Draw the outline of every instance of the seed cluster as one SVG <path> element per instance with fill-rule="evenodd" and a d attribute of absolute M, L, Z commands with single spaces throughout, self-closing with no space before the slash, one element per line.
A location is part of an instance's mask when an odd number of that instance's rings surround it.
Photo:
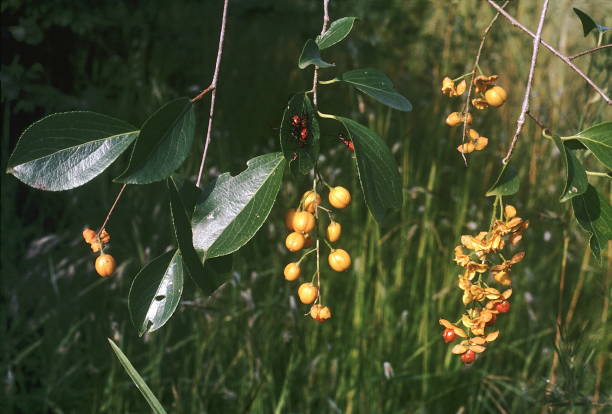
<path fill-rule="evenodd" d="M 473 78 L 473 83 L 474 89 L 478 97 L 472 99 L 472 105 L 477 109 L 481 110 L 490 107 L 499 107 L 503 105 L 507 98 L 507 92 L 501 87 L 496 85 L 497 75 L 486 76 L 481 75 Z M 488 144 L 489 138 L 480 135 L 474 128 L 466 128 L 465 142 L 458 146 L 457 150 L 465 154 L 484 149 Z M 445 77 L 442 81 L 442 93 L 450 97 L 456 97 L 462 95 L 466 89 L 466 82 L 464 78 L 459 84 L 455 85 L 456 81 L 472 73 L 468 73 L 455 80 Z M 453 112 L 446 117 L 446 124 L 452 127 L 465 123 L 470 126 L 473 121 L 473 116 L 469 113 Z"/>
<path fill-rule="evenodd" d="M 327 213 L 329 220 L 324 241 L 329 246 L 328 264 L 334 271 L 342 272 L 348 269 L 352 263 L 349 253 L 342 249 L 335 249 L 330 244 L 338 241 L 342 232 L 342 225 L 333 219 L 333 210 L 321 205 L 321 195 L 310 189 L 304 193 L 297 208 L 290 209 L 285 216 L 285 226 L 291 233 L 286 237 L 285 245 L 290 252 L 296 252 L 312 246 L 318 234 L 316 230 L 318 213 L 322 211 Z M 303 304 L 312 304 L 309 314 L 316 321 L 323 322 L 332 316 L 331 310 L 322 304 L 320 277 L 318 270 L 313 276 L 312 281 L 303 283 L 298 287 L 298 297 Z M 330 205 L 337 209 L 344 209 L 351 203 L 351 193 L 343 187 L 337 186 L 329 188 L 328 200 Z M 297 262 L 288 263 L 284 269 L 284 276 L 287 281 L 296 281 L 301 276 L 301 264 L 308 255 L 317 251 L 318 246 L 305 252 Z"/>
<path fill-rule="evenodd" d="M 110 235 L 104 228 L 99 234 L 91 229 L 87 228 L 81 233 L 86 243 L 89 244 L 94 253 L 101 252 L 95 262 L 95 268 L 98 274 L 102 277 L 110 276 L 114 271 L 116 267 L 116 262 L 112 255 L 104 253 L 104 248 L 110 241 Z"/>
<path fill-rule="evenodd" d="M 493 281 L 504 287 L 509 287 L 512 283 L 510 272 L 512 266 L 521 261 L 525 256 L 524 252 L 515 253 L 509 260 L 504 257 L 503 250 L 509 245 L 516 245 L 522 238 L 522 232 L 528 228 L 528 222 L 517 216 L 514 206 L 507 205 L 503 211 L 503 219 L 494 219 L 489 232 L 481 232 L 475 236 L 465 235 L 461 236 L 461 244 L 455 247 L 455 262 L 466 270 L 458 276 L 458 286 L 462 291 L 462 301 L 466 309 L 459 321 L 452 323 L 445 319 L 440 319 L 439 323 L 445 328 L 442 334 L 444 342 L 448 343 L 453 341 L 458 337 L 464 338 L 460 343 L 454 346 L 451 352 L 460 355 L 460 360 L 466 364 L 472 363 L 478 354 L 484 352 L 487 344 L 497 339 L 500 330 L 490 331 L 497 320 L 497 316 L 510 311 L 511 288 L 501 291 L 489 285 L 482 275 L 489 271 Z M 467 329 L 459 328 L 459 322 Z"/>

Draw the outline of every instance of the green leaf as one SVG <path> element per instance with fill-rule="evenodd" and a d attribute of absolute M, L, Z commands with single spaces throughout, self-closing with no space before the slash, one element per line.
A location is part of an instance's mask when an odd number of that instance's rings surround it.
<path fill-rule="evenodd" d="M 395 109 L 402 111 L 412 111 L 412 104 L 403 96 L 396 91 L 390 79 L 383 73 L 373 69 L 358 69 L 347 72 L 341 75 L 339 79 L 351 85 L 357 89 L 384 104 Z"/>
<path fill-rule="evenodd" d="M 331 67 L 336 65 L 332 64 L 323 61 L 321 57 L 319 48 L 316 43 L 312 39 L 308 39 L 305 44 L 299 58 L 298 66 L 300 69 L 304 69 L 310 65 L 314 65 L 320 68 L 326 68 Z"/>
<path fill-rule="evenodd" d="M 100 174 L 116 160 L 138 135 L 139 131 L 133 126 L 123 121 L 97 113 L 80 111 L 52 114 L 30 125 L 21 135 L 14 151 L 8 161 L 7 171 L 29 186 L 48 191 L 58 191 L 71 189 L 83 185 Z"/>
<path fill-rule="evenodd" d="M 166 104 L 151 116 L 144 124 L 134 147 L 128 168 L 114 181 L 132 184 L 147 184 L 167 178 L 181 165 L 191 150 L 195 129 L 195 115 L 193 105 L 189 98 L 180 98 Z"/>
<path fill-rule="evenodd" d="M 138 329 L 141 336 L 147 332 L 152 332 L 162 327 L 169 319 L 177 308 L 183 289 L 183 262 L 181 252 L 177 250 L 173 250 L 159 256 L 149 263 L 137 274 L 132 283 L 128 298 L 128 304 L 133 323 Z"/>
<path fill-rule="evenodd" d="M 382 223 L 389 211 L 401 208 L 403 202 L 403 198 L 400 174 L 394 158 L 387 146 L 378 135 L 364 126 L 348 118 L 337 117 L 347 131 L 348 136 L 353 142 L 359 177 L 365 200 L 370 211 L 378 222 Z"/>
<path fill-rule="evenodd" d="M 507 196 L 515 194 L 519 189 L 520 183 L 516 169 L 508 164 L 503 166 L 503 167 L 495 182 L 486 193 L 486 196 Z"/>
<path fill-rule="evenodd" d="M 293 96 L 290 100 L 284 112 L 280 128 L 280 142 L 283 153 L 291 168 L 294 173 L 308 174 L 314 166 L 317 160 L 319 152 L 319 146 L 320 132 L 318 120 L 316 114 L 309 98 L 305 93 L 300 93 Z M 306 118 L 307 124 L 308 135 L 304 144 L 300 140 L 300 135 L 301 127 L 296 127 L 292 125 L 291 119 L 294 115 L 298 115 L 302 119 Z"/>
<path fill-rule="evenodd" d="M 572 204 L 577 221 L 591 236 L 589 244 L 594 255 L 599 259 L 601 255 L 601 251 L 605 250 L 608 241 L 612 239 L 612 208 L 607 200 L 601 196 L 593 186 L 589 185 L 587 191 L 583 194 L 572 199 Z"/>
<path fill-rule="evenodd" d="M 580 20 L 582 24 L 584 37 L 585 37 L 594 29 L 598 29 L 599 25 L 587 14 L 579 9 L 575 8 L 573 8 L 573 10 Z"/>
<path fill-rule="evenodd" d="M 608 121 L 593 126 L 580 132 L 574 136 L 567 137 L 563 137 L 564 140 L 572 141 L 576 139 L 590 150 L 598 160 L 608 168 L 612 170 L 612 121 Z"/>
<path fill-rule="evenodd" d="M 200 256 L 210 258 L 226 255 L 237 250 L 249 241 L 263 224 L 270 212 L 280 187 L 286 162 L 281 152 L 262 155 L 248 161 L 246 170 L 234 177 L 227 173 L 221 175 L 204 189 L 202 198 L 196 205 L 192 220 L 193 245 Z"/>
<path fill-rule="evenodd" d="M 317 36 L 316 43 L 321 51 L 343 40 L 351 31 L 355 21 L 358 18 L 354 17 L 344 17 L 339 19 L 332 22 L 327 31 L 322 35 Z"/>
<path fill-rule="evenodd" d="M 582 194 L 587 190 L 588 184 L 587 176 L 583 166 L 577 158 L 574 151 L 567 149 L 561 139 L 557 136 L 553 134 L 552 138 L 555 144 L 561 153 L 566 171 L 566 178 L 564 188 L 560 198 L 560 202 L 564 202 L 578 195 Z"/>
<path fill-rule="evenodd" d="M 107 338 L 113 350 L 119 361 L 125 370 L 145 399 L 154 413 L 157 414 L 166 414 L 165 410 L 146 383 L 131 363 L 127 357 L 117 345 L 109 338 Z"/>

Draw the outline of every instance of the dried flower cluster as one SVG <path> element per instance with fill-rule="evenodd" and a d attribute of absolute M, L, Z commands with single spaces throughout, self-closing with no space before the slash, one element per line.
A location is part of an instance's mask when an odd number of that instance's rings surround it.
<path fill-rule="evenodd" d="M 451 352 L 460 355 L 460 359 L 467 364 L 473 362 L 478 354 L 484 352 L 487 344 L 497 339 L 499 335 L 499 330 L 491 330 L 499 314 L 507 313 L 510 309 L 509 299 L 512 294 L 512 289 L 501 290 L 490 286 L 484 279 L 483 275 L 489 271 L 492 281 L 504 287 L 511 286 L 511 267 L 522 260 L 526 256 L 524 252 L 515 253 L 509 260 L 503 256 L 503 250 L 508 245 L 516 245 L 522 238 L 522 234 L 528 227 L 528 222 L 517 216 L 514 206 L 507 205 L 504 210 L 505 220 L 499 219 L 494 220 L 488 232 L 481 232 L 475 236 L 465 235 L 461 236 L 461 244 L 455 247 L 455 262 L 465 270 L 458 277 L 458 286 L 462 291 L 462 301 L 466 308 L 459 321 L 453 323 L 441 318 L 440 323 L 445 329 L 441 335 L 446 343 L 454 341 L 458 337 L 464 338 L 460 343 L 454 346 Z M 461 323 L 465 329 L 457 326 Z"/>

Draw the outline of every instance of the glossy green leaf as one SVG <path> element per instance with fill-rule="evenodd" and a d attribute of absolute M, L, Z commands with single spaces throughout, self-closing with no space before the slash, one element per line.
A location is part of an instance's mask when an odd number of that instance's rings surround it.
<path fill-rule="evenodd" d="M 196 205 L 191 223 L 193 234 L 193 245 L 200 256 L 209 258 L 226 255 L 237 250 L 249 241 L 263 224 L 270 212 L 280 187 L 286 162 L 281 152 L 262 155 L 248 161 L 246 170 L 234 177 L 227 173 L 221 175 L 204 189 L 201 199 Z"/>
<path fill-rule="evenodd" d="M 320 55 L 320 50 L 316 43 L 312 39 L 308 39 L 305 44 L 299 58 L 298 65 L 299 69 L 304 69 L 310 65 L 314 65 L 320 68 L 326 68 L 331 67 L 336 65 L 332 64 L 323 61 Z"/>
<path fill-rule="evenodd" d="M 20 137 L 15 149 L 8 161 L 7 171 L 29 186 L 43 190 L 52 191 L 68 190 L 82 185 L 99 175 L 115 161 L 137 137 L 139 132 L 135 127 L 123 121 L 93 112 L 67 112 L 50 115 L 36 122 L 27 128 Z"/>
<path fill-rule="evenodd" d="M 593 126 L 580 132 L 574 136 L 568 137 L 563 137 L 564 140 L 572 141 L 576 139 L 590 150 L 599 161 L 608 168 L 612 170 L 612 121 L 608 121 Z"/>
<path fill-rule="evenodd" d="M 589 185 L 587 191 L 583 194 L 572 199 L 572 204 L 575 216 L 578 222 L 590 235 L 590 239 L 589 243 L 593 253 L 597 258 L 601 258 L 601 252 L 605 250 L 608 241 L 612 239 L 612 208 L 609 203 L 593 186 Z"/>
<path fill-rule="evenodd" d="M 154 414 L 166 414 L 165 410 L 146 383 L 131 363 L 127 357 L 117 345 L 109 338 L 108 339 L 111 347 L 124 369 L 143 396 L 149 405 Z"/>
<path fill-rule="evenodd" d="M 602 33 L 612 29 L 612 27 L 603 26 L 596 23 L 593 18 L 586 13 L 576 8 L 572 8 L 580 20 L 582 24 L 584 37 L 585 37 L 594 29 Z"/>
<path fill-rule="evenodd" d="M 351 31 L 355 21 L 358 18 L 354 17 L 343 17 L 331 23 L 327 31 L 322 35 L 317 36 L 316 43 L 320 50 L 326 49 L 343 40 Z"/>
<path fill-rule="evenodd" d="M 383 73 L 373 69 L 358 69 L 344 73 L 340 76 L 339 80 L 343 81 L 351 85 L 357 89 L 384 104 L 392 108 L 402 111 L 412 111 L 412 104 L 403 96 L 396 91 L 393 84 L 389 78 Z"/>
<path fill-rule="evenodd" d="M 286 160 L 290 163 L 290 167 L 294 173 L 308 174 L 313 168 L 318 158 L 320 133 L 318 120 L 310 100 L 305 93 L 300 93 L 293 96 L 290 100 L 284 112 L 280 128 L 280 142 L 282 150 Z M 307 124 L 308 136 L 304 142 L 301 141 L 300 132 L 302 127 L 293 126 L 291 119 L 294 115 L 298 115 L 302 119 L 306 119 Z"/>
<path fill-rule="evenodd" d="M 195 131 L 195 115 L 193 105 L 189 98 L 180 98 L 166 104 L 151 116 L 144 124 L 134 147 L 128 168 L 114 181 L 132 184 L 147 184 L 167 178 L 181 165 L 191 150 Z"/>
<path fill-rule="evenodd" d="M 495 182 L 486 193 L 486 196 L 507 196 L 512 195 L 518 192 L 520 185 L 519 177 L 515 168 L 508 164 L 503 166 L 503 167 Z"/>
<path fill-rule="evenodd" d="M 370 211 L 378 222 L 382 223 L 389 211 L 401 208 L 403 201 L 401 179 L 395 159 L 387 146 L 378 135 L 364 126 L 348 118 L 337 117 L 347 131 L 348 136 L 353 142 L 359 178 L 366 203 Z"/>
<path fill-rule="evenodd" d="M 574 151 L 566 148 L 562 140 L 558 136 L 554 135 L 552 137 L 555 144 L 559 150 L 565 166 L 565 184 L 559 201 L 564 202 L 578 195 L 582 194 L 587 190 L 588 184 L 587 176 L 583 166 L 577 158 Z"/>
<path fill-rule="evenodd" d="M 184 280 L 182 255 L 179 249 L 165 253 L 156 258 L 141 269 L 132 282 L 128 298 L 128 304 L 132 320 L 139 331 L 139 335 L 159 329 L 167 322 L 177 308 L 182 293 Z"/>

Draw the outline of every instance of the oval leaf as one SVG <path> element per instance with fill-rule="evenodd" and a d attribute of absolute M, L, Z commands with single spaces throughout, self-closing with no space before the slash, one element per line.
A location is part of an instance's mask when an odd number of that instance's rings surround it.
<path fill-rule="evenodd" d="M 193 233 L 193 245 L 200 256 L 209 258 L 226 255 L 237 250 L 249 241 L 261 227 L 268 216 L 280 187 L 286 162 L 281 152 L 262 155 L 248 161 L 246 170 L 234 177 L 227 173 L 221 175 L 204 189 L 203 197 L 196 205 L 191 224 Z"/>
<path fill-rule="evenodd" d="M 163 254 L 149 263 L 137 274 L 132 283 L 129 294 L 128 303 L 132 320 L 134 324 L 138 329 L 140 336 L 147 332 L 152 332 L 162 327 L 169 319 L 177 308 L 182 293 L 184 280 L 183 273 L 183 263 L 180 251 L 174 250 Z"/>
<path fill-rule="evenodd" d="M 587 176 L 583 166 L 577 158 L 574 151 L 567 149 L 561 139 L 558 136 L 554 135 L 552 137 L 555 144 L 561 153 L 565 167 L 566 177 L 564 188 L 560 198 L 560 202 L 564 202 L 578 195 L 582 194 L 587 190 L 588 184 Z"/>
<path fill-rule="evenodd" d="M 339 19 L 332 22 L 327 31 L 322 35 L 317 36 L 316 43 L 321 51 L 343 40 L 351 31 L 355 21 L 358 18 L 354 17 L 344 17 Z"/>
<path fill-rule="evenodd" d="M 150 117 L 143 125 L 140 135 L 137 140 L 128 167 L 115 181 L 132 184 L 147 184 L 167 178 L 181 165 L 191 150 L 195 129 L 195 117 L 193 105 L 189 98 L 180 98 L 166 104 Z"/>
<path fill-rule="evenodd" d="M 286 160 L 289 161 L 291 169 L 295 173 L 308 174 L 314 166 L 318 157 L 319 151 L 319 147 L 320 131 L 318 121 L 314 109 L 308 96 L 304 93 L 300 93 L 293 96 L 284 112 L 280 128 L 280 141 L 282 150 Z M 308 133 L 307 139 L 302 143 L 300 140 L 300 133 L 301 127 L 296 127 L 292 125 L 291 119 L 294 115 L 298 115 L 302 120 L 306 116 Z"/>
<path fill-rule="evenodd" d="M 496 181 L 486 193 L 486 196 L 506 196 L 515 194 L 519 190 L 520 182 L 517 173 L 516 169 L 508 164 L 506 164 L 502 169 Z"/>
<path fill-rule="evenodd" d="M 412 104 L 403 96 L 396 91 L 390 79 L 383 73 L 373 69 L 359 69 L 343 73 L 339 79 L 350 84 L 357 89 L 384 104 L 395 109 L 402 111 L 412 111 Z"/>
<path fill-rule="evenodd" d="M 592 30 L 597 28 L 598 25 L 596 23 L 588 14 L 584 12 L 577 8 L 573 8 L 573 10 L 580 20 L 582 24 L 583 32 L 585 38 Z"/>
<path fill-rule="evenodd" d="M 48 191 L 58 191 L 71 189 L 83 185 L 100 174 L 118 158 L 137 136 L 139 131 L 133 126 L 123 121 L 97 113 L 80 111 L 52 114 L 34 123 L 23 132 L 14 151 L 8 161 L 7 171 L 29 186 Z"/>
<path fill-rule="evenodd" d="M 374 132 L 362 125 L 348 118 L 336 117 L 342 123 L 354 145 L 359 178 L 367 206 L 377 221 L 381 223 L 390 210 L 398 209 L 402 206 L 403 198 L 400 175 L 394 158 L 387 146 Z"/>
<path fill-rule="evenodd" d="M 572 205 L 576 219 L 581 226 L 591 235 L 589 244 L 593 253 L 597 258 L 601 258 L 601 251 L 605 249 L 608 241 L 612 239 L 612 208 L 607 200 L 592 186 L 588 185 L 587 191 L 583 194 L 572 198 Z"/>
<path fill-rule="evenodd" d="M 332 64 L 323 61 L 321 57 L 319 48 L 316 43 L 312 39 L 308 39 L 305 44 L 299 58 L 298 66 L 300 69 L 304 69 L 310 65 L 314 65 L 320 68 L 326 68 L 331 67 L 336 65 Z"/>
<path fill-rule="evenodd" d="M 564 137 L 562 138 L 570 141 L 576 139 L 589 149 L 600 162 L 610 169 L 612 169 L 612 121 L 607 121 L 609 122 L 600 123 L 580 132 L 574 136 L 570 137 Z"/>

